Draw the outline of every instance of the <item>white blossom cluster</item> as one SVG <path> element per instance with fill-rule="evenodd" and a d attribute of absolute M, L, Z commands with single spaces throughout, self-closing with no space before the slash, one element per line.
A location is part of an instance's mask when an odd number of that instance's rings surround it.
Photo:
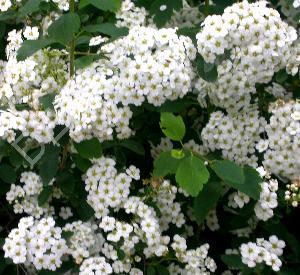
<path fill-rule="evenodd" d="M 285 200 L 293 206 L 293 207 L 297 207 L 299 205 L 300 201 L 300 180 L 295 180 L 286 186 L 287 190 L 285 192 Z"/>
<path fill-rule="evenodd" d="M 265 91 L 271 94 L 276 98 L 281 99 L 287 101 L 291 99 L 292 99 L 292 93 L 288 91 L 281 85 L 275 82 L 272 82 L 271 85 L 265 88 Z"/>
<path fill-rule="evenodd" d="M 277 190 L 278 192 L 278 182 L 276 179 L 272 179 L 268 172 L 265 171 L 263 167 L 262 167 L 257 168 L 257 169 L 264 180 L 261 184 L 261 188 L 260 197 L 257 203 L 256 204 L 254 209 L 256 217 L 260 220 L 266 221 L 270 219 L 274 214 L 273 209 L 277 207 L 278 205 Z"/>
<path fill-rule="evenodd" d="M 122 3 L 121 8 L 117 11 L 116 15 L 117 23 L 116 21 L 116 26 L 120 27 L 124 27 L 131 28 L 134 26 L 145 26 L 148 13 L 145 8 L 141 7 L 136 7 L 134 3 L 130 0 L 123 0 Z"/>
<path fill-rule="evenodd" d="M 296 180 L 300 178 L 300 158 L 299 160 L 300 152 L 300 103 L 292 101 L 285 103 L 281 101 L 278 101 L 271 111 L 272 115 L 269 123 L 266 127 L 266 131 L 268 139 L 265 140 L 266 144 L 263 164 L 265 169 L 276 175 L 292 180 Z"/>
<path fill-rule="evenodd" d="M 191 61 L 195 59 L 196 55 L 196 51 L 191 39 L 185 36 L 178 36 L 175 29 L 156 29 L 149 27 L 133 27 L 129 32 L 128 36 L 118 40 L 113 44 L 108 44 L 102 47 L 103 52 L 110 52 L 110 63 L 114 66 L 113 70 L 116 71 L 112 77 L 112 82 L 115 84 L 112 91 L 116 96 L 117 100 L 122 102 L 125 105 L 132 104 L 139 106 L 146 99 L 150 103 L 158 107 L 167 100 L 174 100 L 178 98 L 182 98 L 191 88 L 194 72 Z"/>
<path fill-rule="evenodd" d="M 202 22 L 204 18 L 204 14 L 200 12 L 199 8 L 198 7 L 194 7 L 189 5 L 188 1 L 184 0 L 182 1 L 183 7 L 178 11 L 174 11 L 174 12 L 171 18 L 167 24 L 167 26 L 172 27 L 177 26 L 175 27 L 184 28 L 191 28 L 195 26 L 199 26 L 201 22 Z"/>
<path fill-rule="evenodd" d="M 10 189 L 6 195 L 6 199 L 9 203 L 13 205 L 14 213 L 25 213 L 37 219 L 39 219 L 41 216 L 53 214 L 54 208 L 49 205 L 50 197 L 48 202 L 47 202 L 42 206 L 38 206 L 38 195 L 42 192 L 43 188 L 43 184 L 40 176 L 33 172 L 23 172 L 21 175 L 20 182 L 24 184 L 23 186 L 12 184 Z"/>
<path fill-rule="evenodd" d="M 225 8 L 223 15 L 214 15 L 206 17 L 203 23 L 203 28 L 197 35 L 198 50 L 206 62 L 211 63 L 217 62 L 218 78 L 215 83 L 208 83 L 201 79 L 196 83 L 195 87 L 200 93 L 200 97 L 208 94 L 213 103 L 228 110 L 237 110 L 243 106 L 248 106 L 250 103 L 250 95 L 256 92 L 255 83 L 267 83 L 271 80 L 274 73 L 287 66 L 289 58 L 294 58 L 291 54 L 293 42 L 297 39 L 297 34 L 295 29 L 280 19 L 280 14 L 275 10 L 267 7 L 267 1 L 260 1 L 250 4 L 246 1 Z M 219 60 L 221 55 L 226 59 Z M 227 52 L 230 57 L 226 58 Z"/>
<path fill-rule="evenodd" d="M 63 231 L 67 232 L 71 232 L 71 236 L 67 242 L 68 249 L 68 253 L 72 256 L 77 264 L 80 264 L 83 260 L 88 258 L 100 251 L 101 248 L 104 241 L 102 235 L 96 233 L 97 226 L 88 222 L 76 221 L 75 222 L 66 224 L 63 228 Z"/>
<path fill-rule="evenodd" d="M 196 274 L 210 274 L 210 272 L 215 272 L 217 268 L 215 261 L 210 257 L 208 256 L 209 244 L 204 244 L 199 247 L 200 248 L 187 250 L 186 240 L 178 235 L 174 235 L 173 242 L 171 245 L 179 261 L 185 264 L 185 274 L 189 275 Z"/>
<path fill-rule="evenodd" d="M 161 214 L 161 218 L 159 218 L 159 225 L 162 231 L 168 230 L 170 223 L 174 224 L 178 227 L 182 227 L 185 223 L 184 215 L 182 212 L 180 203 L 175 202 L 177 191 L 178 193 L 178 188 L 172 185 L 171 185 L 169 181 L 164 181 L 159 187 L 157 194 L 153 198 L 153 200 L 157 205 L 160 210 Z"/>
<path fill-rule="evenodd" d="M 5 240 L 3 248 L 6 258 L 10 258 L 16 264 L 22 264 L 28 265 L 32 264 L 37 270 L 45 269 L 54 270 L 61 266 L 62 262 L 61 258 L 66 253 L 67 249 L 66 242 L 61 236 L 61 227 L 55 227 L 55 222 L 52 217 L 44 218 L 40 220 L 36 220 L 32 217 L 27 217 L 20 220 L 17 228 L 13 229 Z"/>
<path fill-rule="evenodd" d="M 80 270 L 79 275 L 91 275 L 96 274 L 94 275 L 101 274 L 103 275 L 112 274 L 113 271 L 111 265 L 106 262 L 104 257 L 94 257 L 84 260 L 80 267 Z"/>
<path fill-rule="evenodd" d="M 247 265 L 251 268 L 253 268 L 260 263 L 264 263 L 269 266 L 275 271 L 279 271 L 282 263 L 279 257 L 283 254 L 283 249 L 285 246 L 285 242 L 279 239 L 274 235 L 270 236 L 268 241 L 262 238 L 257 238 L 256 243 L 252 242 L 245 243 L 240 246 L 240 251 L 242 258 L 242 262 Z"/>
<path fill-rule="evenodd" d="M 139 171 L 136 167 L 132 166 L 124 173 L 118 173 L 115 167 L 116 162 L 112 159 L 103 157 L 99 159 L 94 161 L 94 165 L 86 171 L 85 188 L 88 192 L 87 202 L 92 206 L 95 211 L 95 216 L 99 219 L 109 213 L 109 208 L 114 208 L 118 207 L 127 200 L 130 192 L 130 185 L 133 179 L 139 180 Z"/>
<path fill-rule="evenodd" d="M 257 109 L 253 108 L 248 110 L 243 110 L 242 112 L 225 115 L 222 111 L 218 111 L 211 114 L 209 121 L 202 131 L 201 135 L 204 147 L 205 147 L 212 151 L 221 150 L 223 157 L 234 161 L 240 164 L 247 164 L 256 167 L 258 159 L 254 152 L 256 152 L 255 147 L 260 140 L 260 134 L 264 132 L 264 129 L 267 123 L 263 117 L 260 117 Z"/>

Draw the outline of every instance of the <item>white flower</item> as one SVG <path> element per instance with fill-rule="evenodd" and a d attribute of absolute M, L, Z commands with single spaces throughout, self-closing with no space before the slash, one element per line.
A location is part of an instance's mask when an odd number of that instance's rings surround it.
<path fill-rule="evenodd" d="M 159 11 L 164 11 L 168 8 L 167 7 L 166 5 L 161 5 L 159 9 L 161 10 Z"/>
<path fill-rule="evenodd" d="M 39 36 L 39 31 L 38 27 L 34 27 L 26 26 L 26 27 L 23 33 L 24 37 L 29 40 L 36 40 Z"/>

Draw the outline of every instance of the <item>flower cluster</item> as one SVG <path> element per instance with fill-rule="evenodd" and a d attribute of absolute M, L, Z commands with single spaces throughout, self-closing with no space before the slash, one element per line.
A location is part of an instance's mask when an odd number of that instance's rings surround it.
<path fill-rule="evenodd" d="M 264 159 L 263 164 L 265 169 L 276 175 L 292 180 L 296 180 L 300 178 L 300 161 L 299 157 L 300 151 L 300 103 L 291 101 L 286 103 L 278 101 L 272 110 L 272 115 L 269 123 L 266 127 L 266 132 L 268 137 L 267 142 L 266 151 L 264 154 Z"/>
<path fill-rule="evenodd" d="M 259 112 L 254 107 L 253 109 L 245 110 L 237 114 L 231 114 L 225 115 L 223 112 L 219 111 L 212 113 L 209 121 L 201 133 L 202 140 L 205 147 L 212 151 L 221 150 L 223 157 L 237 162 L 241 164 L 247 164 L 256 167 L 258 159 L 255 153 L 255 146 L 260 140 L 260 134 L 264 132 L 264 128 L 267 123 L 264 118 L 259 116 Z"/>
<path fill-rule="evenodd" d="M 13 208 L 15 213 L 25 213 L 37 219 L 44 215 L 51 215 L 54 211 L 54 207 L 50 206 L 48 202 L 41 206 L 38 205 L 38 195 L 42 192 L 43 188 L 43 184 L 40 176 L 33 172 L 23 172 L 21 175 L 20 182 L 24 184 L 23 186 L 12 184 L 10 190 L 6 193 L 6 198 L 9 204 L 13 204 Z"/>
<path fill-rule="evenodd" d="M 299 205 L 300 199 L 300 182 L 299 180 L 295 180 L 290 183 L 292 184 L 288 184 L 286 187 L 287 189 L 285 192 L 285 200 L 290 203 L 293 207 L 297 207 Z"/>
<path fill-rule="evenodd" d="M 208 256 L 208 252 L 209 246 L 208 244 L 204 244 L 196 249 L 187 250 L 186 240 L 178 235 L 175 235 L 173 239 L 172 247 L 176 254 L 176 256 L 179 260 L 181 262 L 186 264 L 185 269 L 186 274 L 190 275 L 195 274 L 210 274 L 210 272 L 215 272 L 217 268 L 215 262 L 212 258 Z M 176 274 L 175 272 L 171 274 Z"/>
<path fill-rule="evenodd" d="M 102 275 L 112 274 L 113 271 L 111 265 L 106 262 L 104 257 L 91 257 L 93 258 L 89 258 L 83 261 L 82 265 L 80 266 L 80 270 L 79 274 L 81 275 L 104 274 Z"/>
<path fill-rule="evenodd" d="M 5 253 L 5 257 L 11 258 L 15 264 L 23 263 L 26 265 L 32 264 L 37 270 L 43 269 L 54 270 L 61 266 L 62 262 L 61 258 L 67 251 L 66 242 L 61 236 L 61 228 L 55 226 L 55 222 L 52 217 L 44 218 L 40 220 L 36 220 L 32 217 L 26 217 L 28 218 L 23 218 L 19 221 L 18 228 L 13 229 L 10 233 L 4 244 L 3 249 Z"/>
<path fill-rule="evenodd" d="M 279 271 L 282 263 L 278 256 L 281 256 L 283 253 L 283 249 L 285 246 L 285 241 L 279 240 L 275 235 L 270 236 L 268 241 L 262 238 L 258 238 L 255 243 L 251 242 L 245 243 L 241 245 L 240 250 L 242 258 L 242 262 L 252 268 L 258 264 L 263 262 L 269 266 L 271 266 L 274 271 Z"/>
<path fill-rule="evenodd" d="M 290 56 L 294 58 L 291 54 L 292 44 L 297 38 L 296 30 L 280 19 L 280 15 L 276 10 L 266 7 L 267 1 L 259 1 L 250 5 L 246 0 L 226 8 L 223 15 L 214 15 L 206 17 L 203 23 L 203 29 L 197 35 L 198 50 L 206 62 L 213 63 L 218 61 L 218 78 L 216 82 L 211 84 L 201 80 L 196 84 L 196 88 L 202 94 L 208 94 L 215 105 L 229 109 L 233 109 L 237 110 L 244 105 L 247 106 L 250 104 L 250 95 L 256 92 L 255 83 L 266 83 L 270 81 L 275 72 L 286 67 Z M 218 57 L 224 55 L 223 61 Z M 227 54 L 231 58 L 226 58 Z"/>

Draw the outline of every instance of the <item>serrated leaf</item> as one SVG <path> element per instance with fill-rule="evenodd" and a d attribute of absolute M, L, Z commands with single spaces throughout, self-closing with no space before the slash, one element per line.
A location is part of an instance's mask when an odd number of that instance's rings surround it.
<path fill-rule="evenodd" d="M 204 161 L 192 155 L 180 161 L 179 165 L 175 175 L 176 181 L 189 195 L 196 197 L 202 189 L 204 184 L 208 181 L 210 175 L 204 163 Z"/>
<path fill-rule="evenodd" d="M 181 161 L 180 159 L 173 158 L 171 154 L 171 152 L 163 152 L 159 154 L 159 156 L 155 159 L 154 163 L 154 167 L 153 176 L 156 177 L 164 177 L 167 175 L 171 174 L 175 174 L 179 165 Z"/>
<path fill-rule="evenodd" d="M 164 134 L 171 139 L 175 141 L 179 141 L 182 140 L 185 134 L 185 125 L 181 116 L 175 116 L 174 114 L 167 112 L 165 112 L 161 114 L 160 122 L 160 126 Z"/>
<path fill-rule="evenodd" d="M 17 53 L 17 59 L 18 61 L 22 61 L 29 57 L 39 50 L 51 45 L 52 44 L 56 42 L 51 39 L 39 39 L 37 40 L 27 40 L 23 42 Z"/>
<path fill-rule="evenodd" d="M 45 146 L 45 152 L 40 161 L 39 166 L 39 174 L 41 177 L 44 185 L 47 185 L 55 176 L 58 169 L 59 161 L 59 159 L 60 147 L 55 146 L 52 144 L 50 144 Z"/>
<path fill-rule="evenodd" d="M 84 27 L 84 30 L 88 32 L 95 33 L 99 33 L 107 35 L 113 37 L 111 38 L 116 38 L 128 35 L 128 28 L 124 27 L 118 27 L 111 23 L 101 23 L 103 24 L 89 25 Z"/>
<path fill-rule="evenodd" d="M 51 24 L 48 29 L 48 34 L 50 38 L 51 39 L 66 45 L 74 38 L 74 36 L 78 31 L 80 27 L 80 18 L 77 14 L 73 13 L 67 13 L 69 14 L 64 14 Z"/>
<path fill-rule="evenodd" d="M 196 61 L 197 72 L 199 76 L 200 77 L 206 81 L 210 82 L 214 82 L 216 81 L 218 77 L 217 66 L 214 64 L 206 63 L 202 56 L 198 55 Z"/>
<path fill-rule="evenodd" d="M 42 191 L 38 196 L 38 204 L 39 206 L 43 206 L 49 199 L 52 193 L 53 186 L 44 186 Z"/>
<path fill-rule="evenodd" d="M 199 224 L 203 223 L 203 222 L 206 217 L 208 213 L 216 204 L 220 196 L 222 191 L 222 187 L 220 183 L 218 182 L 210 182 L 205 185 L 203 189 L 196 198 L 195 198 L 193 207 L 195 216 L 198 223 Z"/>
<path fill-rule="evenodd" d="M 218 176 L 230 186 L 234 185 L 234 186 L 243 184 L 245 180 L 244 172 L 241 166 L 240 166 L 234 162 L 229 160 L 224 160 L 218 161 L 220 160 L 216 161 L 212 161 L 211 167 Z"/>
<path fill-rule="evenodd" d="M 100 143 L 98 139 L 97 138 L 93 138 L 89 140 L 85 140 L 79 143 L 74 143 L 74 145 L 76 149 L 80 156 L 87 159 L 98 158 L 102 155 L 102 148 Z"/>
<path fill-rule="evenodd" d="M 14 183 L 16 180 L 16 173 L 14 169 L 10 165 L 6 164 L 0 164 L 0 179 L 5 182 L 8 183 Z"/>
<path fill-rule="evenodd" d="M 81 69 L 82 69 L 88 66 L 94 61 L 94 57 L 91 55 L 89 56 L 83 56 L 76 59 L 74 63 L 75 65 L 76 70 Z"/>
<path fill-rule="evenodd" d="M 39 101 L 42 106 L 44 110 L 54 110 L 53 102 L 55 97 L 55 94 L 53 93 L 49 94 L 43 96 L 39 98 Z"/>

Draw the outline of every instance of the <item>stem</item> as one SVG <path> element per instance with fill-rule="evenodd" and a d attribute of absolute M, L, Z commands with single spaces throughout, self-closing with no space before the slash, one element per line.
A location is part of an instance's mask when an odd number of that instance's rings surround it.
<path fill-rule="evenodd" d="M 74 74 L 75 70 L 74 69 L 74 64 L 75 46 L 75 39 L 74 36 L 69 45 L 69 54 L 70 72 L 70 79 Z M 75 0 L 70 0 L 69 3 L 69 8 L 71 13 L 74 13 L 75 11 Z"/>
<path fill-rule="evenodd" d="M 205 16 L 207 16 L 209 15 L 209 0 L 205 0 L 205 12 L 204 10 Z"/>

